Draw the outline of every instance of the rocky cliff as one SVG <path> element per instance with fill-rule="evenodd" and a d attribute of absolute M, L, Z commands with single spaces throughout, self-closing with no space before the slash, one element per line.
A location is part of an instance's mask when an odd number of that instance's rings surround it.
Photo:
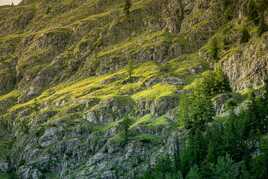
<path fill-rule="evenodd" d="M 125 0 L 24 0 L 19 6 L 0 6 L 0 173 L 14 173 L 20 178 L 26 179 L 51 178 L 139 178 L 153 166 L 162 155 L 172 155 L 182 144 L 187 131 L 177 129 L 178 105 L 182 94 L 192 93 L 188 88 L 205 71 L 219 63 L 228 78 L 234 91 L 238 92 L 248 88 L 261 86 L 268 72 L 268 33 L 264 30 L 260 35 L 258 24 L 249 20 L 248 8 L 242 1 L 202 0 L 132 0 L 129 14 L 125 14 Z M 128 117 L 128 135 L 127 139 L 121 127 Z M 267 9 L 263 14 L 264 24 L 268 22 Z"/>

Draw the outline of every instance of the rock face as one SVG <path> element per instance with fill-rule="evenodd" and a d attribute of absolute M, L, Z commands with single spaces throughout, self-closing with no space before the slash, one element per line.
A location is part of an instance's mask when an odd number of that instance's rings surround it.
<path fill-rule="evenodd" d="M 223 68 L 229 79 L 234 89 L 240 90 L 249 87 L 255 87 L 261 85 L 266 77 L 268 73 L 268 33 L 264 33 L 261 38 L 260 43 L 256 44 L 255 42 L 251 42 L 248 44 L 236 50 L 229 55 L 224 59 L 222 63 Z"/>
<path fill-rule="evenodd" d="M 178 124 L 178 110 L 181 95 L 192 93 L 191 88 L 195 79 L 199 78 L 200 74 L 216 64 L 221 66 L 229 80 L 234 91 L 261 85 L 268 72 L 268 33 L 264 32 L 260 37 L 256 34 L 257 25 L 247 21 L 247 7 L 234 0 L 229 0 L 228 6 L 221 0 L 133 0 L 129 15 L 123 9 L 124 0 L 101 0 L 97 1 L 79 0 L 58 1 L 36 0 L 25 0 L 18 6 L 8 6 L 0 7 L 0 173 L 15 173 L 22 179 L 56 178 L 69 179 L 76 178 L 129 179 L 142 177 L 144 173 L 154 167 L 162 156 L 173 157 L 178 147 L 183 147 L 185 130 L 176 128 Z M 228 94 L 223 94 L 214 98 L 214 105 L 219 115 L 225 112 L 225 104 L 232 96 Z M 243 23 L 247 24 L 249 38 L 243 43 L 244 32 L 240 30 Z M 265 13 L 265 23 L 268 18 Z M 210 43 L 217 39 L 216 43 Z M 218 54 L 212 54 L 216 50 Z"/>
<path fill-rule="evenodd" d="M 9 168 L 9 163 L 7 162 L 1 162 L 0 160 L 0 172 L 4 173 L 8 172 Z"/>
<path fill-rule="evenodd" d="M 49 124 L 44 129 L 43 127 L 31 128 L 25 135 L 18 134 L 16 145 L 13 150 L 14 157 L 10 164 L 17 168 L 17 173 L 22 179 L 46 177 L 47 170 L 53 173 L 59 173 L 61 178 L 134 178 L 138 176 L 142 176 L 145 171 L 154 165 L 158 158 L 164 154 L 173 155 L 174 151 L 174 144 L 169 142 L 173 140 L 179 140 L 177 132 L 168 125 L 153 128 L 144 126 L 131 128 L 131 134 L 128 142 L 124 143 L 121 135 L 116 124 L 121 119 L 127 114 L 134 110 L 138 115 L 142 115 L 144 109 L 133 101 L 130 97 L 124 96 L 116 96 L 101 102 L 93 107 L 89 111 L 85 110 L 85 116 L 64 118 Z M 167 119 L 172 115 L 166 113 L 172 109 L 176 108 L 179 100 L 177 95 L 162 97 L 152 102 L 148 110 L 145 114 L 152 115 L 151 120 L 154 121 L 160 116 L 166 116 L 167 122 L 174 123 L 175 117 L 173 116 L 172 120 Z M 9 163 L 3 163 L 0 170 L 4 171 Z M 51 116 L 42 114 L 40 117 Z M 44 120 L 38 120 L 39 123 Z"/>
<path fill-rule="evenodd" d="M 86 116 L 87 121 L 94 123 L 103 123 L 112 122 L 123 117 L 124 114 L 127 114 L 135 110 L 134 105 L 135 102 L 130 98 L 126 96 L 118 96 L 113 98 L 112 98 L 102 102 L 89 111 Z"/>

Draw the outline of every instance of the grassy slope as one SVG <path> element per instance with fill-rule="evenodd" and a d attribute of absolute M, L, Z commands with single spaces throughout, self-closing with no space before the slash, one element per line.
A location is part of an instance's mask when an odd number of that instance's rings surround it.
<path fill-rule="evenodd" d="M 141 64 L 135 64 L 133 74 L 135 80 L 131 82 L 126 82 L 128 78 L 128 71 L 126 67 L 93 77 L 86 72 L 92 67 L 92 59 L 96 59 L 102 62 L 108 57 L 114 57 L 118 60 L 111 63 L 126 63 L 124 56 L 138 53 L 154 47 L 158 48 L 166 44 L 178 44 L 183 45 L 187 44 L 183 35 L 169 33 L 159 29 L 154 30 L 141 27 L 138 22 L 134 22 L 133 28 L 134 34 L 130 33 L 126 19 L 122 11 L 122 1 L 107 0 L 105 5 L 97 0 L 88 1 L 84 0 L 65 0 L 60 3 L 56 1 L 48 6 L 42 2 L 36 1 L 32 3 L 15 7 L 0 7 L 0 17 L 6 16 L 5 20 L 0 20 L 0 24 L 8 21 L 12 22 L 5 28 L 9 29 L 9 34 L 0 33 L 0 48 L 7 49 L 12 51 L 11 55 L 19 57 L 16 61 L 16 70 L 25 77 L 35 77 L 41 70 L 53 68 L 53 59 L 59 57 L 62 68 L 54 76 L 64 76 L 63 80 L 53 81 L 44 87 L 39 95 L 26 102 L 16 102 L 23 94 L 24 87 L 30 84 L 26 81 L 23 85 L 18 84 L 0 97 L 0 104 L 6 104 L 0 106 L 0 119 L 9 119 L 11 115 L 19 116 L 23 112 L 28 111 L 26 125 L 30 125 L 36 114 L 40 115 L 46 112 L 53 111 L 57 113 L 41 126 L 45 128 L 52 122 L 66 118 L 69 123 L 76 123 L 72 119 L 72 115 L 77 115 L 82 118 L 84 111 L 88 111 L 92 106 L 83 107 L 79 106 L 85 101 L 95 100 L 99 102 L 115 96 L 124 95 L 130 96 L 137 103 L 143 100 L 154 100 L 164 96 L 176 95 L 176 91 L 184 88 L 184 86 L 178 86 L 161 82 L 150 87 L 145 87 L 145 82 L 155 77 L 165 78 L 169 76 L 181 78 L 186 81 L 187 85 L 199 77 L 199 74 L 193 74 L 189 71 L 196 67 L 203 66 L 203 70 L 207 69 L 208 65 L 197 52 L 169 59 L 165 65 L 145 59 L 141 59 Z M 164 116 L 155 117 L 149 114 L 135 118 L 130 128 L 134 131 L 136 127 L 154 128 L 165 126 L 174 126 L 174 124 Z M 50 33 L 70 36 L 71 43 L 54 54 L 54 47 L 46 46 L 40 49 L 38 40 Z M 150 7 L 152 0 L 135 0 L 132 9 L 133 19 L 138 17 L 145 18 L 154 18 L 156 14 L 146 16 L 147 11 Z M 18 27 L 18 20 L 21 14 L 36 14 L 31 21 L 23 28 Z M 136 140 L 157 142 L 157 137 L 146 134 L 140 133 L 132 138 Z M 83 60 L 78 62 L 84 65 L 75 71 L 67 71 L 70 64 L 78 59 Z M 107 130 L 119 124 L 115 122 L 94 127 L 98 130 Z M 208 20 L 204 20 L 194 26 L 193 31 L 197 31 L 208 24 Z M 9 137 L 0 137 L 0 145 L 9 141 Z M 6 150 L 0 150 L 0 157 L 7 153 Z M 29 45 L 24 40 L 29 38 L 33 39 Z M 12 64 L 5 55 L 5 63 Z M 218 31 L 220 36 L 224 36 L 225 32 Z M 13 42 L 20 44 L 13 49 Z M 198 11 L 193 18 L 199 17 Z M 162 68 L 169 69 L 163 72 Z M 82 58 L 83 54 L 87 58 Z M 11 13 L 10 8 L 14 9 Z"/>
<path fill-rule="evenodd" d="M 20 42 L 15 51 L 16 56 L 22 53 L 22 58 L 18 59 L 16 67 L 19 72 L 27 74 L 24 76 L 34 76 L 44 69 L 52 67 L 49 63 L 52 61 L 46 59 L 46 54 L 50 52 L 50 47 L 41 48 L 37 48 L 38 39 L 51 32 L 64 33 L 73 29 L 83 27 L 84 23 L 88 26 L 93 26 L 97 23 L 102 26 L 101 22 L 109 20 L 110 13 L 119 12 L 119 19 L 124 20 L 122 13 L 122 1 L 108 1 L 105 5 L 98 1 L 82 1 L 77 2 L 69 0 L 70 1 L 56 2 L 48 7 L 42 2 L 33 1 L 24 5 L 12 7 L 2 7 L 1 12 L 6 13 L 11 8 L 15 9 L 7 15 L 5 21 L 10 20 L 15 23 L 18 19 L 25 9 L 36 14 L 25 29 L 13 28 L 9 35 L 1 35 L 0 42 L 12 41 L 17 39 L 19 40 L 33 36 L 35 40 L 26 49 L 21 47 Z M 27 108 L 31 108 L 34 103 L 40 104 L 44 103 L 55 104 L 55 102 L 66 98 L 78 100 L 93 98 L 103 99 L 117 95 L 131 95 L 136 101 L 145 96 L 153 98 L 174 93 L 177 87 L 165 84 L 158 84 L 148 89 L 144 89 L 143 85 L 144 81 L 155 76 L 164 75 L 159 72 L 160 66 L 153 62 L 148 62 L 143 65 L 135 67 L 134 76 L 139 79 L 133 83 L 125 84 L 123 82 L 127 77 L 126 68 L 113 73 L 106 74 L 96 77 L 86 77 L 84 73 L 78 72 L 78 78 L 73 77 L 71 81 L 67 80 L 53 87 L 45 87 L 46 90 L 39 96 L 27 102 L 16 104 L 8 107 L 3 111 L 11 113 Z M 176 43 L 180 37 L 176 36 L 160 31 L 145 32 L 146 31 L 128 39 L 118 39 L 104 45 L 105 46 L 97 50 L 96 57 L 101 59 L 106 56 L 121 56 L 125 53 L 129 54 L 141 51 L 151 47 L 160 44 L 168 42 Z M 188 77 L 189 69 L 203 63 L 194 55 L 187 59 L 181 58 L 175 59 L 170 62 L 171 69 L 169 73 L 173 76 L 177 76 L 191 81 L 191 75 Z M 80 45 L 90 40 L 90 32 L 87 30 L 75 35 L 78 40 L 74 40 L 72 45 L 62 52 L 62 56 L 67 55 L 64 62 L 72 61 L 74 54 L 82 54 Z M 133 3 L 132 11 L 142 15 L 144 8 L 152 2 L 150 1 L 140 1 L 138 0 Z M 28 86 L 27 82 L 22 85 L 19 84 L 20 89 L 9 92 L 0 98 L 1 101 L 11 98 L 15 98 L 19 97 L 22 91 L 21 87 Z M 117 76 L 121 77 L 109 83 L 102 84 L 102 81 L 108 80 Z M 108 28 L 113 28 L 113 23 L 118 23 L 118 21 L 113 21 Z M 67 106 L 73 106 L 71 99 Z M 18 14 L 13 13 L 16 10 Z M 61 10 L 56 8 L 62 7 Z M 108 37 L 112 35 L 108 33 Z M 92 30 L 97 30 L 97 27 Z"/>

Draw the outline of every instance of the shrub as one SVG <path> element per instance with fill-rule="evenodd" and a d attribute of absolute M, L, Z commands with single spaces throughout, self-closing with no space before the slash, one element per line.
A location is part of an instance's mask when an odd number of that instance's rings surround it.
<path fill-rule="evenodd" d="M 249 32 L 246 26 L 244 24 L 240 30 L 241 34 L 241 38 L 240 43 L 247 43 L 249 41 L 250 37 L 251 37 Z"/>
<path fill-rule="evenodd" d="M 220 52 L 222 48 L 223 50 L 224 45 L 223 40 L 219 37 L 214 37 L 210 40 L 209 41 L 206 48 L 207 48 L 208 53 L 214 60 L 218 60 L 220 57 Z"/>
<path fill-rule="evenodd" d="M 216 67 L 214 71 L 209 71 L 203 74 L 201 79 L 198 82 L 196 87 L 195 85 L 195 89 L 194 92 L 200 95 L 203 95 L 209 97 L 213 97 L 219 94 L 232 91 L 228 80 L 221 69 L 222 68 Z"/>

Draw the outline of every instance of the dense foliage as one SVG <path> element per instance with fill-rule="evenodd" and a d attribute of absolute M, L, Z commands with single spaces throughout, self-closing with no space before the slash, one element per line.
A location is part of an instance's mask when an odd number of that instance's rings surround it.
<path fill-rule="evenodd" d="M 229 91 L 228 83 L 225 79 L 223 75 L 215 75 L 215 70 L 208 75 L 204 75 L 192 95 L 185 96 L 180 104 L 180 116 L 179 120 L 188 130 L 188 134 L 185 140 L 182 150 L 177 153 L 179 157 L 172 160 L 168 157 L 160 161 L 154 169 L 146 174 L 144 178 L 176 178 L 197 179 L 201 178 L 212 179 L 216 178 L 219 179 L 248 179 L 252 178 L 257 179 L 268 178 L 268 139 L 267 135 L 268 119 L 268 84 L 266 79 L 262 94 L 257 96 L 253 91 L 244 100 L 246 108 L 235 106 L 228 110 L 224 116 L 217 116 L 213 110 L 213 105 L 212 100 L 215 95 Z"/>

